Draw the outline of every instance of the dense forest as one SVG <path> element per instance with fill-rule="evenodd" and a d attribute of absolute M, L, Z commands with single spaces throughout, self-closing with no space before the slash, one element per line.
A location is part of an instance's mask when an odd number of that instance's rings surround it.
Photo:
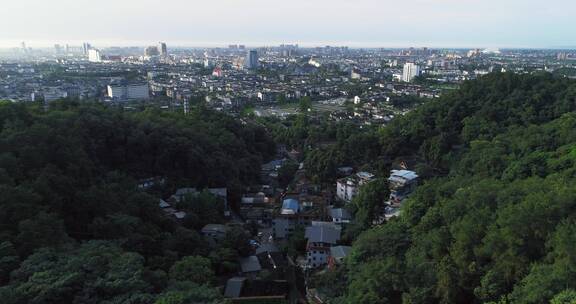
<path fill-rule="evenodd" d="M 244 254 L 247 238 L 242 229 L 231 232 L 217 248 L 209 248 L 197 229 L 218 215 L 214 208 L 214 197 L 204 194 L 198 196 L 196 206 L 205 206 L 179 224 L 165 215 L 158 207 L 158 198 L 171 193 L 176 187 L 228 187 L 230 196 L 238 196 L 243 187 L 258 180 L 260 164 L 275 153 L 275 145 L 263 128 L 242 124 L 231 117 L 200 108 L 187 115 L 154 111 L 127 112 L 117 108 L 63 101 L 52 104 L 48 111 L 37 105 L 0 103 L 0 300 L 3 304 L 32 303 L 154 303 L 162 304 L 222 303 L 221 291 L 213 287 L 218 274 L 235 272 L 237 256 Z M 160 176 L 165 182 L 164 193 L 145 193 L 137 187 L 139 179 Z"/>
<path fill-rule="evenodd" d="M 315 285 L 335 303 L 576 303 L 576 146 L 576 81 L 548 74 L 518 75 L 510 73 L 496 73 L 463 84 L 460 89 L 422 106 L 380 130 L 369 130 L 361 137 L 378 138 L 377 144 L 367 145 L 364 150 L 350 150 L 348 154 L 366 162 L 366 155 L 377 155 L 371 163 L 383 162 L 379 167 L 386 168 L 398 157 L 410 157 L 417 161 L 416 169 L 424 179 L 415 194 L 403 204 L 401 216 L 382 225 L 371 227 L 364 225 L 363 231 L 353 243 L 353 251 L 343 267 L 316 277 Z M 385 182 L 361 190 L 361 202 L 353 202 L 361 206 L 372 200 L 378 202 L 385 198 Z M 326 161 L 333 156 L 344 159 L 337 149 L 308 154 Z M 350 139 L 343 138 L 339 143 L 345 145 Z"/>

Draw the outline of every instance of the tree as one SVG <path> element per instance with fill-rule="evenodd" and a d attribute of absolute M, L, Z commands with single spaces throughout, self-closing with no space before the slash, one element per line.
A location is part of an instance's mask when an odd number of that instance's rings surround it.
<path fill-rule="evenodd" d="M 289 257 L 296 258 L 299 254 L 303 254 L 306 250 L 307 241 L 305 237 L 305 231 L 304 226 L 298 225 L 293 232 L 288 238 L 287 242 L 284 248 L 284 250 Z"/>
<path fill-rule="evenodd" d="M 280 187 L 282 188 L 286 188 L 291 181 L 293 180 L 294 176 L 298 169 L 299 165 L 298 163 L 292 161 L 288 161 L 282 165 L 278 171 L 278 182 Z"/>
<path fill-rule="evenodd" d="M 190 282 L 177 282 L 170 286 L 164 293 L 160 294 L 154 304 L 187 304 L 191 303 L 206 304 L 221 304 L 228 303 L 223 298 L 219 290 L 208 286 L 209 285 L 201 285 Z"/>
<path fill-rule="evenodd" d="M 65 230 L 62 220 L 58 219 L 56 215 L 40 212 L 36 217 L 22 221 L 19 225 L 19 230 L 20 232 L 17 237 L 21 250 L 25 254 L 30 254 L 33 249 L 49 246 L 56 246 L 64 244 L 71 241 Z"/>
<path fill-rule="evenodd" d="M 14 271 L 12 280 L 9 285 L 0 288 L 0 294 L 7 304 L 16 303 L 102 303 L 106 301 L 114 302 L 137 294 L 146 295 L 150 289 L 150 285 L 143 279 L 144 260 L 139 254 L 123 252 L 121 248 L 108 242 L 89 242 L 77 248 L 63 249 L 58 250 L 45 248 L 40 250 L 26 259 L 18 269 Z"/>
<path fill-rule="evenodd" d="M 215 277 L 209 259 L 199 256 L 188 256 L 175 263 L 170 269 L 169 275 L 171 280 L 176 281 L 188 281 L 199 284 L 209 284 L 214 281 Z"/>
<path fill-rule="evenodd" d="M 574 257 L 574 215 L 576 196 L 573 184 L 576 180 L 575 136 L 573 130 L 576 126 L 575 104 L 576 82 L 554 77 L 549 74 L 522 75 L 495 73 L 474 81 L 464 83 L 459 90 L 423 104 L 403 117 L 397 118 L 377 132 L 378 145 L 373 147 L 349 133 L 341 131 L 335 150 L 342 155 L 355 155 L 360 151 L 376 151 L 376 157 L 362 157 L 369 167 L 387 168 L 385 164 L 401 158 L 423 163 L 414 167 L 426 171 L 418 188 L 403 204 L 400 217 L 374 227 L 371 220 L 380 210 L 382 201 L 387 195 L 385 182 L 365 185 L 352 204 L 358 225 L 352 232 L 359 232 L 346 266 L 349 285 L 346 300 L 352 303 L 404 302 L 409 303 L 547 303 L 563 291 L 576 289 L 576 263 Z M 316 174 L 315 163 L 329 167 L 319 152 L 307 152 L 305 162 L 310 172 Z"/>
<path fill-rule="evenodd" d="M 237 227 L 233 227 L 227 231 L 226 235 L 221 244 L 221 247 L 234 250 L 240 256 L 246 257 L 253 251 L 249 242 L 250 236 L 243 228 Z"/>
<path fill-rule="evenodd" d="M 575 291 L 571 289 L 567 289 L 558 294 L 552 299 L 550 303 L 553 304 L 576 304 L 576 291 Z"/>
<path fill-rule="evenodd" d="M 9 280 L 10 273 L 14 270 L 18 268 L 20 263 L 20 259 L 13 244 L 9 241 L 5 241 L 0 244 L 0 286 L 5 285 Z"/>
<path fill-rule="evenodd" d="M 377 179 L 367 184 L 363 185 L 360 189 L 358 194 L 352 201 L 355 211 L 355 221 L 361 228 L 359 229 L 365 229 L 371 226 L 373 221 L 382 213 L 381 206 L 382 208 L 383 203 L 388 197 L 389 193 L 387 183 L 384 179 Z"/>
<path fill-rule="evenodd" d="M 299 108 L 300 112 L 305 113 L 309 111 L 310 108 L 311 110 L 312 105 L 312 101 L 310 97 L 306 96 L 299 99 Z"/>

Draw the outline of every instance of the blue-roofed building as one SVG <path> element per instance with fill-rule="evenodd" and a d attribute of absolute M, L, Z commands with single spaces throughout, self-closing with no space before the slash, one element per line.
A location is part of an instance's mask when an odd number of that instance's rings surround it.
<path fill-rule="evenodd" d="M 415 189 L 417 185 L 418 181 L 418 175 L 414 171 L 404 170 L 392 170 L 389 179 L 388 177 L 390 192 L 390 201 L 397 204 L 401 203 L 401 201 L 412 193 Z"/>
<path fill-rule="evenodd" d="M 300 210 L 300 204 L 298 200 L 290 198 L 291 199 L 285 199 L 283 202 L 282 207 L 281 214 L 287 215 L 288 214 L 297 214 Z"/>
<path fill-rule="evenodd" d="M 316 196 L 298 193 L 292 193 L 290 194 L 286 194 L 280 206 L 277 206 L 272 215 L 272 234 L 274 238 L 283 239 L 288 237 L 300 226 L 304 227 L 310 225 L 312 221 L 318 221 L 326 217 L 326 197 Z"/>
<path fill-rule="evenodd" d="M 297 224 L 297 216 L 301 210 L 300 204 L 298 200 L 293 198 L 288 198 L 283 201 L 279 216 L 275 217 L 273 221 L 273 232 L 275 238 L 284 238 L 291 234 L 294 230 Z"/>

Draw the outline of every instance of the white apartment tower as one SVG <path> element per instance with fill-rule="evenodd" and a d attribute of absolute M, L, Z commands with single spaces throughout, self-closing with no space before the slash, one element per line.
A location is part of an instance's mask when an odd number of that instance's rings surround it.
<path fill-rule="evenodd" d="M 402 81 L 407 82 L 411 82 L 415 77 L 420 75 L 420 68 L 417 64 L 413 63 L 406 63 L 403 68 Z"/>
<path fill-rule="evenodd" d="M 102 62 L 102 55 L 100 51 L 96 49 L 89 49 L 88 52 L 88 60 L 91 62 Z"/>

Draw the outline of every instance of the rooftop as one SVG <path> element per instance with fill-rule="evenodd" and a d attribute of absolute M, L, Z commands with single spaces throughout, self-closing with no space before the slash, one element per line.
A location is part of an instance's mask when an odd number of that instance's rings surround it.
<path fill-rule="evenodd" d="M 300 210 L 300 205 L 297 199 L 285 199 L 283 202 L 282 207 L 281 214 L 295 214 L 299 212 Z"/>
<path fill-rule="evenodd" d="M 309 242 L 316 243 L 323 243 L 336 244 L 337 241 L 340 240 L 340 230 L 334 228 L 326 225 L 320 225 L 318 226 L 310 226 L 306 228 L 305 235 Z"/>
<path fill-rule="evenodd" d="M 208 224 L 204 226 L 201 231 L 204 233 L 216 232 L 219 233 L 225 233 L 227 232 L 227 228 L 225 225 L 219 224 Z"/>
<path fill-rule="evenodd" d="M 351 220 L 352 218 L 351 214 L 345 209 L 341 208 L 331 208 L 329 212 L 331 217 L 335 219 L 347 220 Z"/>
<path fill-rule="evenodd" d="M 241 277 L 233 277 L 228 280 L 225 288 L 224 295 L 226 297 L 231 298 L 235 298 L 240 296 L 241 294 L 242 288 L 246 279 L 247 278 Z"/>
<path fill-rule="evenodd" d="M 242 272 L 247 273 L 260 271 L 262 268 L 260 264 L 259 260 L 257 256 L 248 256 L 250 257 L 240 258 L 239 261 L 241 266 Z"/>
<path fill-rule="evenodd" d="M 407 182 L 415 180 L 419 177 L 418 176 L 414 171 L 406 170 L 392 170 L 390 176 L 389 181 L 394 182 Z"/>
<path fill-rule="evenodd" d="M 349 255 L 352 249 L 352 247 L 350 246 L 335 246 L 330 248 L 330 255 L 335 258 L 344 258 Z"/>

